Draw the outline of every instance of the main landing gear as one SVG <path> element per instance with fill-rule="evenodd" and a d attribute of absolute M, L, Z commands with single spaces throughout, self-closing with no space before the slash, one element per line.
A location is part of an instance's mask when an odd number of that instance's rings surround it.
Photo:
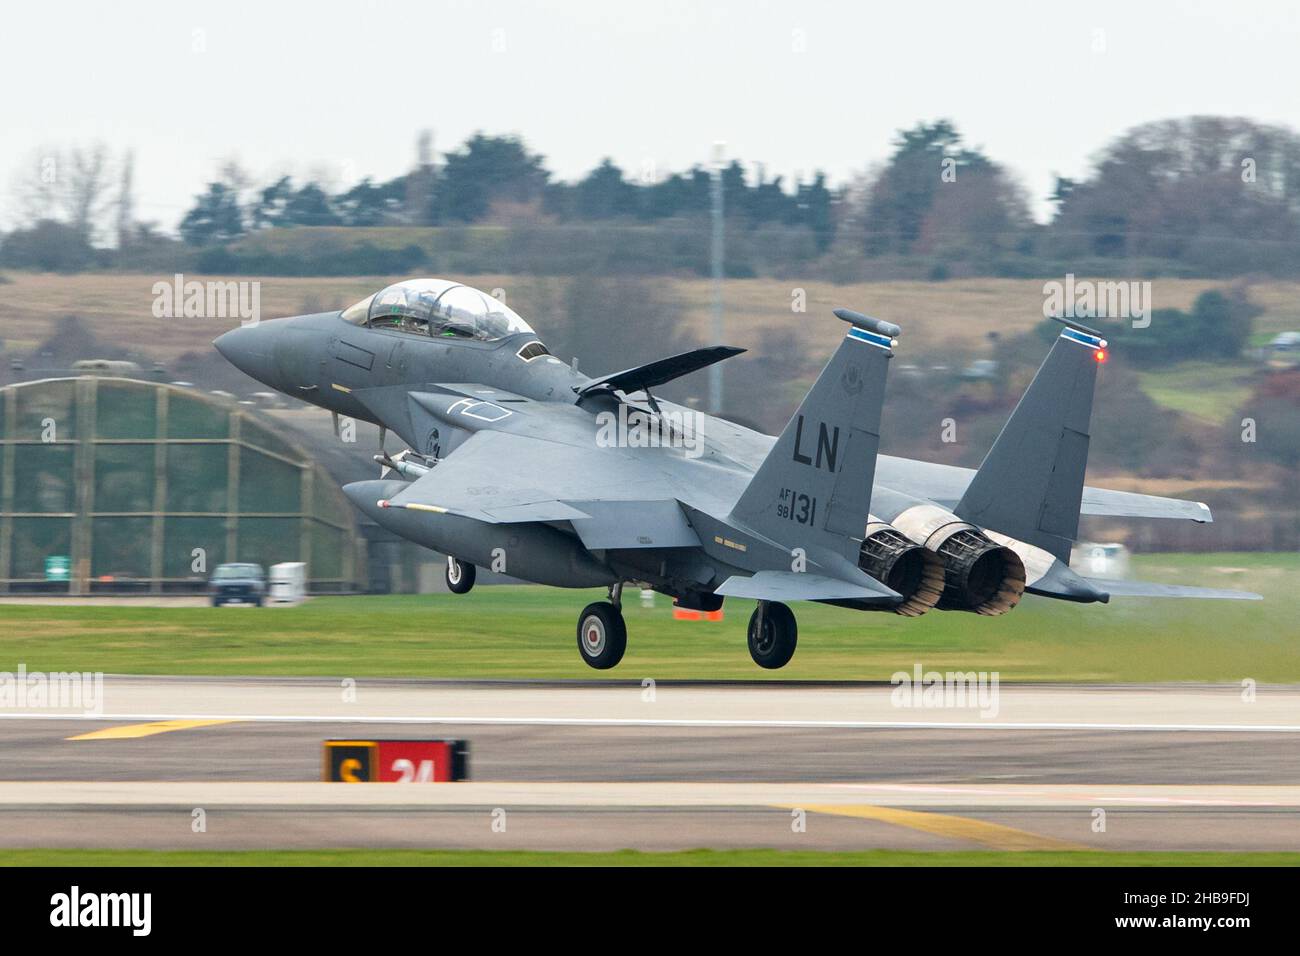
<path fill-rule="evenodd" d="M 577 627 L 577 643 L 582 660 L 594 669 L 603 670 L 615 667 L 623 658 L 627 642 L 627 629 L 621 610 L 622 582 L 609 587 L 609 600 L 589 604 L 579 615 Z M 780 669 L 791 660 L 797 646 L 797 625 L 794 615 L 788 606 L 780 602 L 760 601 L 748 624 L 748 646 L 753 662 L 766 669 Z"/>
<path fill-rule="evenodd" d="M 466 594 L 473 588 L 476 577 L 476 565 L 463 563 L 456 558 L 449 555 L 447 559 L 446 573 L 445 577 L 447 586 L 452 593 L 459 594 Z"/>
<path fill-rule="evenodd" d="M 748 624 L 748 645 L 751 656 L 755 663 L 766 669 L 778 669 L 788 663 L 794 654 L 797 643 L 797 625 L 794 615 L 787 605 L 777 602 L 759 601 Z"/>
<path fill-rule="evenodd" d="M 610 669 L 620 662 L 626 650 L 627 631 L 621 609 L 622 581 L 610 586 L 608 601 L 589 604 L 579 615 L 577 631 L 577 643 L 583 660 L 591 667 L 600 670 Z"/>

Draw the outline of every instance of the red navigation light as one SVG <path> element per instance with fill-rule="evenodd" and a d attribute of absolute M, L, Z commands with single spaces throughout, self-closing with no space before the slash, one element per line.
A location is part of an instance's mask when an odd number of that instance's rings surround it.
<path fill-rule="evenodd" d="M 1097 349 L 1093 355 L 1098 363 L 1103 363 L 1106 361 L 1107 357 L 1105 350 L 1101 349 Z"/>

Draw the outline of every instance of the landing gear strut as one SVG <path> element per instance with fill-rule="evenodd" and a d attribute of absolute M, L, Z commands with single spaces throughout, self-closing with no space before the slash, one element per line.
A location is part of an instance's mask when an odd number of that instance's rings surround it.
<path fill-rule="evenodd" d="M 622 581 L 610 586 L 609 593 L 610 601 L 590 603 L 579 615 L 577 631 L 577 644 L 583 660 L 591 667 L 600 670 L 612 668 L 620 662 L 626 650 L 626 627 L 621 611 Z"/>
<path fill-rule="evenodd" d="M 797 643 L 797 626 L 794 615 L 786 605 L 778 602 L 759 601 L 748 625 L 748 645 L 751 656 L 755 663 L 766 669 L 778 669 L 787 664 L 794 654 Z"/>
<path fill-rule="evenodd" d="M 447 586 L 452 593 L 461 594 L 469 592 L 474 585 L 476 577 L 476 565 L 463 563 L 451 555 L 447 556 L 446 579 Z"/>

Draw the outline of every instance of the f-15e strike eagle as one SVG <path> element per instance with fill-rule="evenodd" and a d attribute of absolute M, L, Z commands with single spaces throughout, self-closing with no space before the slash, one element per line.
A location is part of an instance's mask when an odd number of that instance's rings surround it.
<path fill-rule="evenodd" d="M 749 653 L 764 669 L 784 666 L 795 652 L 798 626 L 787 602 L 812 601 L 915 617 L 932 609 L 1002 615 L 1027 593 L 1077 602 L 1108 602 L 1112 596 L 1258 598 L 1242 592 L 1083 578 L 1067 565 L 1081 514 L 1211 521 L 1205 504 L 1087 487 L 1084 483 L 1094 385 L 1108 346 L 1095 331 L 1069 321 L 978 470 L 877 455 L 885 382 L 900 327 L 850 310 L 835 310 L 848 332 L 780 436 L 774 438 L 657 398 L 651 389 L 744 351 L 715 345 L 592 379 L 551 355 L 527 323 L 494 297 L 453 281 L 417 279 L 397 283 L 342 311 L 266 321 L 229 331 L 214 342 L 225 358 L 266 385 L 329 410 L 380 426 L 400 437 L 407 449 L 378 456 L 383 476 L 343 488 L 355 505 L 384 529 L 448 556 L 446 581 L 457 594 L 472 588 L 476 567 L 502 562 L 508 575 L 556 587 L 608 587 L 608 600 L 587 605 L 578 616 L 577 644 L 584 662 L 600 670 L 618 665 L 627 644 L 620 597 L 625 582 L 670 595 L 684 609 L 717 610 L 728 596 L 758 601 L 748 626 Z"/>

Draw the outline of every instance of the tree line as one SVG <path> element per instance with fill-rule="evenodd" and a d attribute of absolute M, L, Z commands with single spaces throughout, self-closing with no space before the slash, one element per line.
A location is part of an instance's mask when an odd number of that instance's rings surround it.
<path fill-rule="evenodd" d="M 710 212 L 712 173 L 700 166 L 656 180 L 629 179 L 627 173 L 607 158 L 575 183 L 555 181 L 543 162 L 518 136 L 489 136 L 479 132 L 437 164 L 425 158 L 407 173 L 380 184 L 368 178 L 333 196 L 316 181 L 297 185 L 284 176 L 242 201 L 238 170 L 231 167 L 223 178 L 210 182 L 180 223 L 180 234 L 187 243 L 199 245 L 230 241 L 251 231 L 282 226 L 435 226 L 548 219 L 559 222 L 620 220 L 645 223 Z M 821 172 L 787 190 L 781 176 L 768 179 L 761 174 L 750 184 L 743 165 L 735 159 L 719 172 L 732 215 L 751 225 L 778 223 L 810 229 L 824 251 L 833 236 L 832 195 Z"/>
<path fill-rule="evenodd" d="M 940 120 L 898 131 L 889 157 L 847 183 L 832 187 L 821 171 L 792 183 L 735 159 L 718 169 L 699 165 L 679 172 L 631 174 L 607 158 L 573 182 L 559 181 L 521 137 L 477 134 L 437 159 L 423 133 L 411 169 L 388 181 L 363 180 L 340 187 L 283 176 L 257 185 L 235 164 L 227 164 L 198 194 L 177 227 L 181 242 L 196 250 L 226 250 L 206 260 L 240 270 L 239 242 L 290 227 L 439 227 L 448 231 L 486 223 L 519 233 L 474 255 L 432 241 L 385 252 L 364 239 L 337 252 L 335 266 L 346 272 L 349 253 L 378 271 L 450 257 L 465 272 L 515 267 L 570 270 L 575 250 L 552 262 L 543 254 L 554 238 L 533 241 L 549 228 L 568 228 L 587 267 L 649 272 L 707 268 L 709 219 L 716 176 L 720 182 L 727 218 L 729 274 L 743 276 L 798 266 L 838 279 L 900 276 L 939 279 L 957 275 L 1052 275 L 1062 271 L 1112 273 L 1120 262 L 1130 272 L 1197 275 L 1300 274 L 1300 136 L 1288 129 L 1237 118 L 1201 116 L 1150 123 L 1128 130 L 1095 154 L 1089 172 L 1077 180 L 1056 177 L 1048 222 L 1035 222 L 1027 193 L 1010 170 L 967 142 L 952 121 Z M 15 186 L 20 225 L 0 246 L 0 264 L 28 268 L 110 262 L 103 249 L 157 248 L 169 242 L 157 225 L 134 220 L 129 156 L 115 185 L 101 148 L 69 151 L 58 160 L 62 179 L 46 183 L 44 169 L 33 169 Z M 338 271 L 303 255 L 284 269 Z M 638 230 L 672 242 L 627 238 Z"/>

